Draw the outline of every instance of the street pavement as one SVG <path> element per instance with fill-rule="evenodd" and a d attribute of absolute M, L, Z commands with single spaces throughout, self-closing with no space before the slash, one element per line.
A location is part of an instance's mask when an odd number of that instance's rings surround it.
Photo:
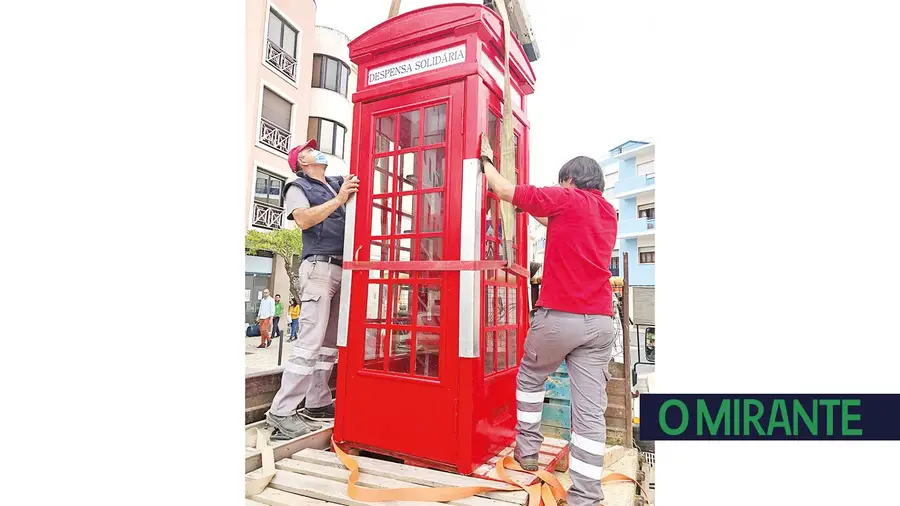
<path fill-rule="evenodd" d="M 282 369 L 290 353 L 291 343 L 287 343 L 287 335 L 284 338 L 282 354 L 282 367 L 278 366 L 278 353 L 279 339 L 274 339 L 270 347 L 262 349 L 255 348 L 260 344 L 260 337 L 245 338 L 245 374 L 249 374 L 278 369 Z"/>

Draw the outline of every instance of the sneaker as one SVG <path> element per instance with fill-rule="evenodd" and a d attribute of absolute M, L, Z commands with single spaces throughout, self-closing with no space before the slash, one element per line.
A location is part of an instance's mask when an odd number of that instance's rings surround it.
<path fill-rule="evenodd" d="M 256 348 L 260 349 L 261 348 L 265 348 L 266 346 L 262 344 L 261 344 L 256 347 Z"/>
<path fill-rule="evenodd" d="M 329 422 L 334 421 L 335 417 L 334 410 L 334 403 L 330 404 L 330 405 L 318 408 L 308 408 L 304 407 L 299 413 L 304 417 L 310 420 L 322 422 Z"/>
<path fill-rule="evenodd" d="M 527 456 L 525 457 L 521 457 L 517 455 L 514 455 L 514 458 L 519 465 L 526 471 L 538 471 L 538 455 Z"/>
<path fill-rule="evenodd" d="M 275 415 L 271 413 L 266 414 L 266 422 L 275 429 L 271 439 L 293 439 L 313 431 L 313 427 L 308 424 L 295 412 L 290 415 L 284 416 Z"/>
<path fill-rule="evenodd" d="M 270 346 L 271 346 L 271 345 L 273 341 L 270 339 L 269 341 L 268 339 L 266 346 L 265 346 L 266 348 Z"/>

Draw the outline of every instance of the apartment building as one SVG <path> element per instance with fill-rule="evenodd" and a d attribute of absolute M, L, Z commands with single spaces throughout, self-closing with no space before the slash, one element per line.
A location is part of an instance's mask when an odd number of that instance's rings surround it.
<path fill-rule="evenodd" d="M 319 149 L 329 157 L 329 163 L 326 173 L 330 175 L 345 175 L 349 173 L 349 154 L 352 131 L 352 114 L 353 110 L 352 97 L 357 85 L 357 67 L 349 61 L 348 36 L 341 32 L 328 27 L 315 26 L 315 42 L 312 67 L 312 82 L 307 132 L 307 137 L 317 139 Z"/>
<path fill-rule="evenodd" d="M 654 324 L 655 280 L 655 145 L 652 141 L 628 141 L 610 150 L 608 158 L 601 162 L 606 180 L 606 197 L 617 210 L 618 222 L 617 240 L 610 267 L 614 277 L 623 275 L 624 252 L 628 252 L 629 262 L 628 268 L 631 291 L 631 316 L 637 324 Z"/>
<path fill-rule="evenodd" d="M 346 173 L 349 159 L 349 128 L 352 122 L 352 105 L 350 97 L 355 88 L 355 71 L 349 63 L 346 35 L 329 28 L 315 26 L 316 4 L 315 0 L 246 0 L 246 95 L 245 117 L 248 146 L 245 162 L 247 194 L 245 200 L 246 228 L 265 231 L 295 226 L 285 218 L 281 195 L 284 184 L 295 177 L 286 163 L 291 147 L 315 137 L 320 149 L 330 157 L 329 174 Z M 245 256 L 245 310 L 247 323 L 254 321 L 262 290 L 267 288 L 287 299 L 289 292 L 289 279 L 282 261 L 266 251 Z"/>

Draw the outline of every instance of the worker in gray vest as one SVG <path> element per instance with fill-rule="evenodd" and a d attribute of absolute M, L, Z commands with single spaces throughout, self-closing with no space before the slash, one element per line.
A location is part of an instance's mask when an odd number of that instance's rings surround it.
<path fill-rule="evenodd" d="M 540 429 L 546 380 L 565 360 L 571 384 L 571 413 L 572 423 L 569 469 L 572 485 L 566 494 L 569 506 L 595 506 L 604 498 L 601 486 L 606 440 L 605 412 L 607 405 L 608 369 L 614 336 L 612 295 L 609 267 L 617 233 L 616 210 L 602 195 L 604 180 L 600 165 L 590 157 L 579 156 L 564 164 L 558 174 L 558 186 L 541 188 L 529 185 L 515 185 L 503 177 L 493 165 L 493 155 L 489 142 L 482 136 L 482 163 L 489 186 L 499 198 L 530 214 L 547 227 L 547 241 L 540 292 L 525 343 L 516 384 L 517 432 L 514 458 L 526 470 L 537 471 L 539 450 L 543 440 Z"/>
<path fill-rule="evenodd" d="M 328 382 L 337 357 L 336 339 L 338 322 L 345 218 L 345 203 L 358 189 L 358 180 L 354 175 L 348 178 L 324 176 L 328 161 L 325 155 L 317 150 L 317 141 L 312 140 L 291 150 L 288 161 L 292 170 L 298 177 L 284 186 L 284 210 L 302 231 L 303 244 L 297 289 L 301 298 L 298 337 L 293 341 L 289 358 L 283 373 L 281 386 L 274 398 L 267 414 L 267 422 L 276 430 L 272 437 L 276 439 L 291 439 L 314 430 L 307 421 L 332 421 L 334 417 L 334 405 Z M 305 397 L 305 407 L 298 411 L 298 407 Z"/>

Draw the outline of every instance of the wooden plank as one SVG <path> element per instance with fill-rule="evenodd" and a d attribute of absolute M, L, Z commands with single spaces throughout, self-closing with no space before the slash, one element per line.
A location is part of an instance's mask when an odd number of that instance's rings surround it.
<path fill-rule="evenodd" d="M 327 502 L 282 491 L 274 488 L 268 487 L 263 492 L 252 497 L 252 499 L 262 504 L 273 506 L 324 506 L 328 504 Z"/>
<path fill-rule="evenodd" d="M 544 437 L 543 443 L 541 449 L 542 453 L 544 451 L 544 447 L 553 447 L 561 449 L 566 447 L 570 444 L 568 440 L 558 439 L 550 437 Z"/>
<path fill-rule="evenodd" d="M 320 449 L 325 449 L 329 447 L 333 431 L 333 424 L 328 424 L 322 428 L 295 439 L 284 441 L 271 441 L 275 458 L 276 461 L 286 458 L 301 450 L 309 448 Z M 260 452 L 255 452 L 245 457 L 245 474 L 262 467 L 262 462 Z"/>
<path fill-rule="evenodd" d="M 299 495 L 347 506 L 370 506 L 372 504 L 350 498 L 347 494 L 347 485 L 330 480 L 280 470 L 276 470 L 276 474 L 270 483 L 269 487 Z M 386 501 L 378 504 L 386 506 L 438 506 L 442 503 L 406 501 L 401 502 L 391 501 Z"/>
<path fill-rule="evenodd" d="M 547 425 L 541 424 L 541 429 L 542 435 L 568 439 L 570 437 L 570 430 L 568 429 L 555 427 Z"/>
<path fill-rule="evenodd" d="M 330 480 L 345 484 L 349 481 L 350 470 L 290 459 L 282 459 L 276 463 L 276 469 L 283 470 Z M 408 482 L 372 475 L 368 473 L 360 473 L 358 483 L 359 485 L 377 489 L 412 488 L 428 489 L 429 487 Z M 448 503 L 460 506 L 496 506 L 502 503 L 478 496 L 451 501 Z"/>
<path fill-rule="evenodd" d="M 435 470 L 384 461 L 366 457 L 357 457 L 356 460 L 360 467 L 360 472 L 369 474 L 432 487 L 453 486 L 496 486 L 495 482 L 483 479 L 453 474 Z M 292 459 L 335 467 L 344 468 L 338 457 L 334 453 L 312 449 L 305 449 L 292 455 Z M 527 504 L 527 493 L 523 491 L 514 492 L 489 492 L 478 496 L 519 505 Z"/>

